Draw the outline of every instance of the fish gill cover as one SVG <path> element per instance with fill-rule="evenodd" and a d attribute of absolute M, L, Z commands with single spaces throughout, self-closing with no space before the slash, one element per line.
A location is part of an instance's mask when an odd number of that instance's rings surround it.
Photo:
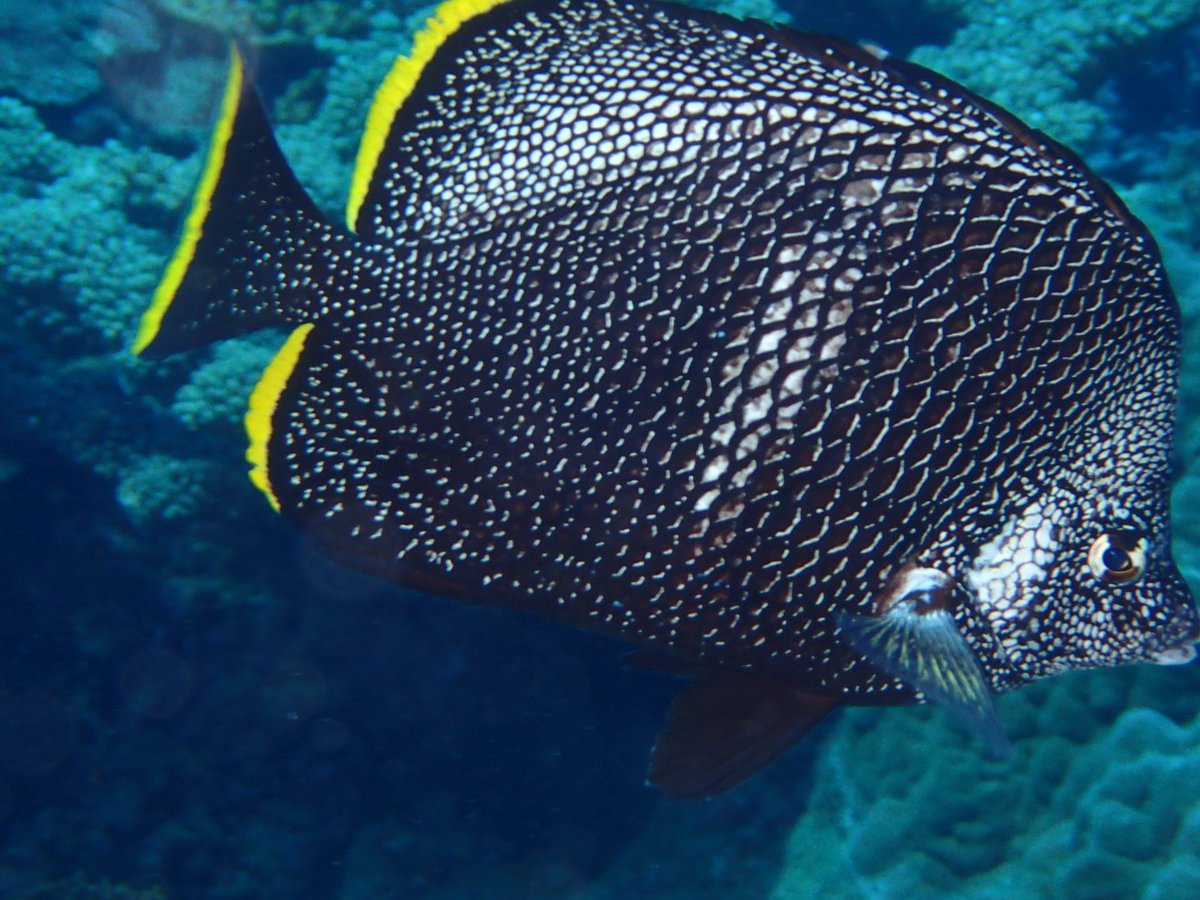
<path fill-rule="evenodd" d="M 277 336 L 227 344 L 177 364 L 131 365 L 124 351 L 184 215 L 224 76 L 226 39 L 198 26 L 216 24 L 242 37 L 297 176 L 335 221 L 343 205 L 367 101 L 426 12 L 319 3 L 253 6 L 122 3 L 4 21 L 15 74 L 5 80 L 3 131 L 5 362 L 4 481 L 8 590 L 1 760 L 6 839 L 0 872 L 5 896 L 92 896 L 105 889 L 192 896 L 378 896 L 382 884 L 416 895 L 593 893 L 803 897 L 823 887 L 847 894 L 1023 894 L 1192 896 L 1195 892 L 1195 672 L 1127 671 L 1070 676 L 999 699 L 1015 752 L 1007 762 L 984 761 L 941 714 L 912 710 L 843 714 L 766 774 L 730 795 L 695 808 L 672 807 L 634 785 L 670 689 L 657 678 L 616 670 L 612 646 L 520 620 L 404 597 L 334 571 L 281 531 L 243 473 L 240 421 L 251 388 L 278 348 Z M 1193 4 L 925 4 L 900 23 L 870 4 L 835 24 L 844 36 L 878 43 L 957 77 L 1069 144 L 1116 184 L 1155 233 L 1181 297 L 1184 342 L 1173 549 L 1186 577 L 1197 571 L 1195 432 L 1198 367 L 1188 366 L 1195 313 L 1195 11 Z M 751 9 L 806 27 L 826 11 Z"/>

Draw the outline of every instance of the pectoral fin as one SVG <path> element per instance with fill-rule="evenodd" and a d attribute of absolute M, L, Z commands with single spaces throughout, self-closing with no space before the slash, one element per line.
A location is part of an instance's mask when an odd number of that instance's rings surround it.
<path fill-rule="evenodd" d="M 928 700 L 943 705 L 982 740 L 990 755 L 1006 756 L 1011 749 L 995 705 L 993 691 L 975 653 L 960 632 L 947 606 L 954 582 L 943 573 L 931 569 L 913 568 L 900 572 L 879 604 L 880 614 L 871 616 L 845 614 L 838 620 L 846 638 L 872 664 L 925 695 Z"/>
<path fill-rule="evenodd" d="M 701 798 L 723 793 L 765 767 L 801 738 L 837 705 L 836 700 L 802 692 L 777 681 L 726 670 L 706 670 L 697 675 L 689 686 L 673 701 L 653 752 L 648 781 L 660 787 L 672 798 Z"/>

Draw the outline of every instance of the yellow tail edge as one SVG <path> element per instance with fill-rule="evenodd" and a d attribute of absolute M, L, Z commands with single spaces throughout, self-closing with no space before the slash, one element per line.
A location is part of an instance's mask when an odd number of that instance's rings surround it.
<path fill-rule="evenodd" d="M 245 79 L 244 62 L 236 46 L 231 45 L 229 72 L 220 108 L 219 117 L 211 139 L 201 178 L 197 187 L 176 248 L 152 297 L 151 303 L 143 314 L 132 347 L 132 355 L 139 356 L 158 334 L 164 317 L 193 260 L 223 167 Z"/>

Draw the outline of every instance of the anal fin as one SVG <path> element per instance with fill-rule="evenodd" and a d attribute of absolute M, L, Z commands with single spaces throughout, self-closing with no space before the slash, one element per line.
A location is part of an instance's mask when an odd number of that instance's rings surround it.
<path fill-rule="evenodd" d="M 671 704 L 665 723 L 654 748 L 648 780 L 674 798 L 704 798 L 725 792 L 767 766 L 809 731 L 837 705 L 837 700 L 803 692 L 784 683 L 729 670 L 703 670 Z"/>

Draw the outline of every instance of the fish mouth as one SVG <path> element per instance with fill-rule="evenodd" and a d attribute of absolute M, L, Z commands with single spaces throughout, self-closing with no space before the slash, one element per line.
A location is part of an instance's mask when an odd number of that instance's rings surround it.
<path fill-rule="evenodd" d="M 1173 626 L 1168 632 L 1159 634 L 1158 647 L 1148 655 L 1148 659 L 1155 664 L 1169 666 L 1182 665 L 1192 662 L 1197 656 L 1196 644 L 1200 641 L 1200 611 L 1194 604 L 1188 591 L 1186 602 L 1178 608 Z"/>
<path fill-rule="evenodd" d="M 1184 643 L 1158 650 L 1150 655 L 1149 660 L 1158 665 L 1172 666 L 1190 663 L 1196 658 L 1197 652 L 1195 645 L 1191 643 Z"/>

